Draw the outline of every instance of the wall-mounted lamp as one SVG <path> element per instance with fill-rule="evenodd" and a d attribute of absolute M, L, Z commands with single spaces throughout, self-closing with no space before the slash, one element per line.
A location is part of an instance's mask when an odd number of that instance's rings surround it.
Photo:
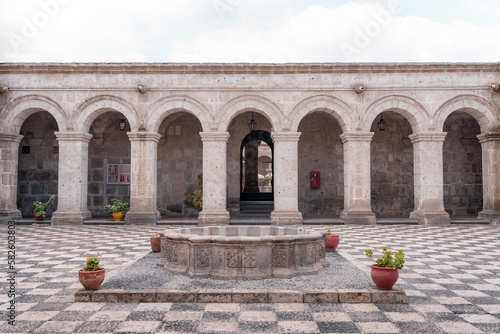
<path fill-rule="evenodd" d="M 122 118 L 119 123 L 119 127 L 120 131 L 125 131 L 126 127 L 126 122 L 124 118 Z"/>
<path fill-rule="evenodd" d="M 356 85 L 354 89 L 357 94 L 360 94 L 364 92 L 365 90 L 365 86 L 361 84 L 357 85 Z"/>
<path fill-rule="evenodd" d="M 490 85 L 490 89 L 494 92 L 499 92 L 500 90 L 500 84 L 499 84 L 494 83 Z"/>
<path fill-rule="evenodd" d="M 0 84 L 0 95 L 6 93 L 8 90 L 9 92 L 9 87 L 3 84 Z"/>
<path fill-rule="evenodd" d="M 146 89 L 147 90 L 145 86 L 142 84 L 138 84 L 137 87 L 137 91 L 138 89 L 139 93 L 143 94 L 146 93 Z"/>
<path fill-rule="evenodd" d="M 387 122 L 383 119 L 383 114 L 382 112 L 380 120 L 377 124 L 379 131 L 385 131 Z"/>
<path fill-rule="evenodd" d="M 253 116 L 253 111 L 252 114 L 252 118 L 250 122 L 248 123 L 248 127 L 250 131 L 254 131 L 256 129 L 257 125 L 258 124 L 254 121 Z"/>

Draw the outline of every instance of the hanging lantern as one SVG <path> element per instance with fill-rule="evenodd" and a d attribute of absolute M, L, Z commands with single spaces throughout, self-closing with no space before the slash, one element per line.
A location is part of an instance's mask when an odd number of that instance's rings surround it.
<path fill-rule="evenodd" d="M 256 129 L 257 125 L 258 124 L 254 121 L 253 116 L 253 111 L 252 114 L 252 118 L 250 122 L 248 123 L 248 127 L 250 131 L 254 131 Z"/>
<path fill-rule="evenodd" d="M 380 131 L 385 131 L 387 122 L 383 119 L 383 114 L 381 114 L 381 116 L 380 120 L 377 125 L 378 125 L 379 132 Z"/>

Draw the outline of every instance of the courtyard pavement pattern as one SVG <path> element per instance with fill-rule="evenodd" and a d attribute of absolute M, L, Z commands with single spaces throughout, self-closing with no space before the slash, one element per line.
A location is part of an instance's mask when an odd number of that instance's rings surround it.
<path fill-rule="evenodd" d="M 374 248 L 378 252 L 383 244 L 394 250 L 403 248 L 406 254 L 406 267 L 401 271 L 397 286 L 408 294 L 408 304 L 207 304 L 185 303 L 139 303 L 133 304 L 107 303 L 74 303 L 74 293 L 81 288 L 77 274 L 85 258 L 99 251 L 104 253 L 102 262 L 109 277 L 136 261 L 150 251 L 149 238 L 153 232 L 176 227 L 145 226 L 16 226 L 16 326 L 8 325 L 7 320 L 7 228 L 4 224 L 0 229 L 4 235 L 3 253 L 0 289 L 0 333 L 47 333 L 70 332 L 101 333 L 346 333 L 500 333 L 500 226 L 416 226 L 412 225 L 370 226 L 333 226 L 332 230 L 342 235 L 338 252 L 366 272 L 371 262 L 364 254 L 365 248 Z M 324 230 L 329 226 L 312 226 L 313 229 Z"/>

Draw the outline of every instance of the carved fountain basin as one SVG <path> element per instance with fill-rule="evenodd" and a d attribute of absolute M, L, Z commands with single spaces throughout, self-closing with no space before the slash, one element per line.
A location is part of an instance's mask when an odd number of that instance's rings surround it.
<path fill-rule="evenodd" d="M 208 226 L 202 227 L 183 228 L 165 231 L 161 239 L 161 258 L 157 265 L 163 267 L 173 273 L 182 274 L 192 277 L 207 277 L 225 279 L 257 279 L 274 277 L 287 278 L 305 274 L 313 274 L 318 272 L 329 265 L 325 258 L 325 244 L 323 234 L 309 229 L 289 227 L 233 226 Z"/>

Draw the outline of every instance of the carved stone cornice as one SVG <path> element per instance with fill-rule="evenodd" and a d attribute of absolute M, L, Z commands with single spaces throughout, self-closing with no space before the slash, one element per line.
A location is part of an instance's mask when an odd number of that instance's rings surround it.
<path fill-rule="evenodd" d="M 0 133 L 0 141 L 12 142 L 16 143 L 20 143 L 23 138 L 23 136 L 22 135 L 14 134 L 6 134 Z"/>
<path fill-rule="evenodd" d="M 354 132 L 352 133 L 344 133 L 340 136 L 342 143 L 350 142 L 354 141 L 363 142 L 371 142 L 372 138 L 374 134 L 373 132 Z"/>
<path fill-rule="evenodd" d="M 54 132 L 58 141 L 80 141 L 89 143 L 92 138 L 92 135 L 88 134 L 89 133 L 77 132 Z"/>
<path fill-rule="evenodd" d="M 284 63 L 280 64 L 264 63 L 0 63 L 0 74 L 51 74 L 55 73 L 74 74 L 90 73 L 121 74 L 215 74 L 268 74 L 333 73 L 379 73 L 442 72 L 500 72 L 500 63 L 488 63 Z"/>
<path fill-rule="evenodd" d="M 479 138 L 480 143 L 483 143 L 493 141 L 500 141 L 500 133 L 485 133 L 477 136 L 478 140 Z"/>
<path fill-rule="evenodd" d="M 409 135 L 412 144 L 414 144 L 420 142 L 442 142 L 444 141 L 447 134 L 446 132 L 430 132 L 428 133 L 420 132 L 413 134 Z"/>
<path fill-rule="evenodd" d="M 128 132 L 127 134 L 128 136 L 130 141 L 153 141 L 157 143 L 158 143 L 161 137 L 160 133 L 154 132 Z"/>
<path fill-rule="evenodd" d="M 289 142 L 298 141 L 301 134 L 300 132 L 272 132 L 271 135 L 272 140 L 273 138 L 273 142 Z"/>
<path fill-rule="evenodd" d="M 200 134 L 202 141 L 223 141 L 227 142 L 230 136 L 228 132 L 200 132 Z"/>

